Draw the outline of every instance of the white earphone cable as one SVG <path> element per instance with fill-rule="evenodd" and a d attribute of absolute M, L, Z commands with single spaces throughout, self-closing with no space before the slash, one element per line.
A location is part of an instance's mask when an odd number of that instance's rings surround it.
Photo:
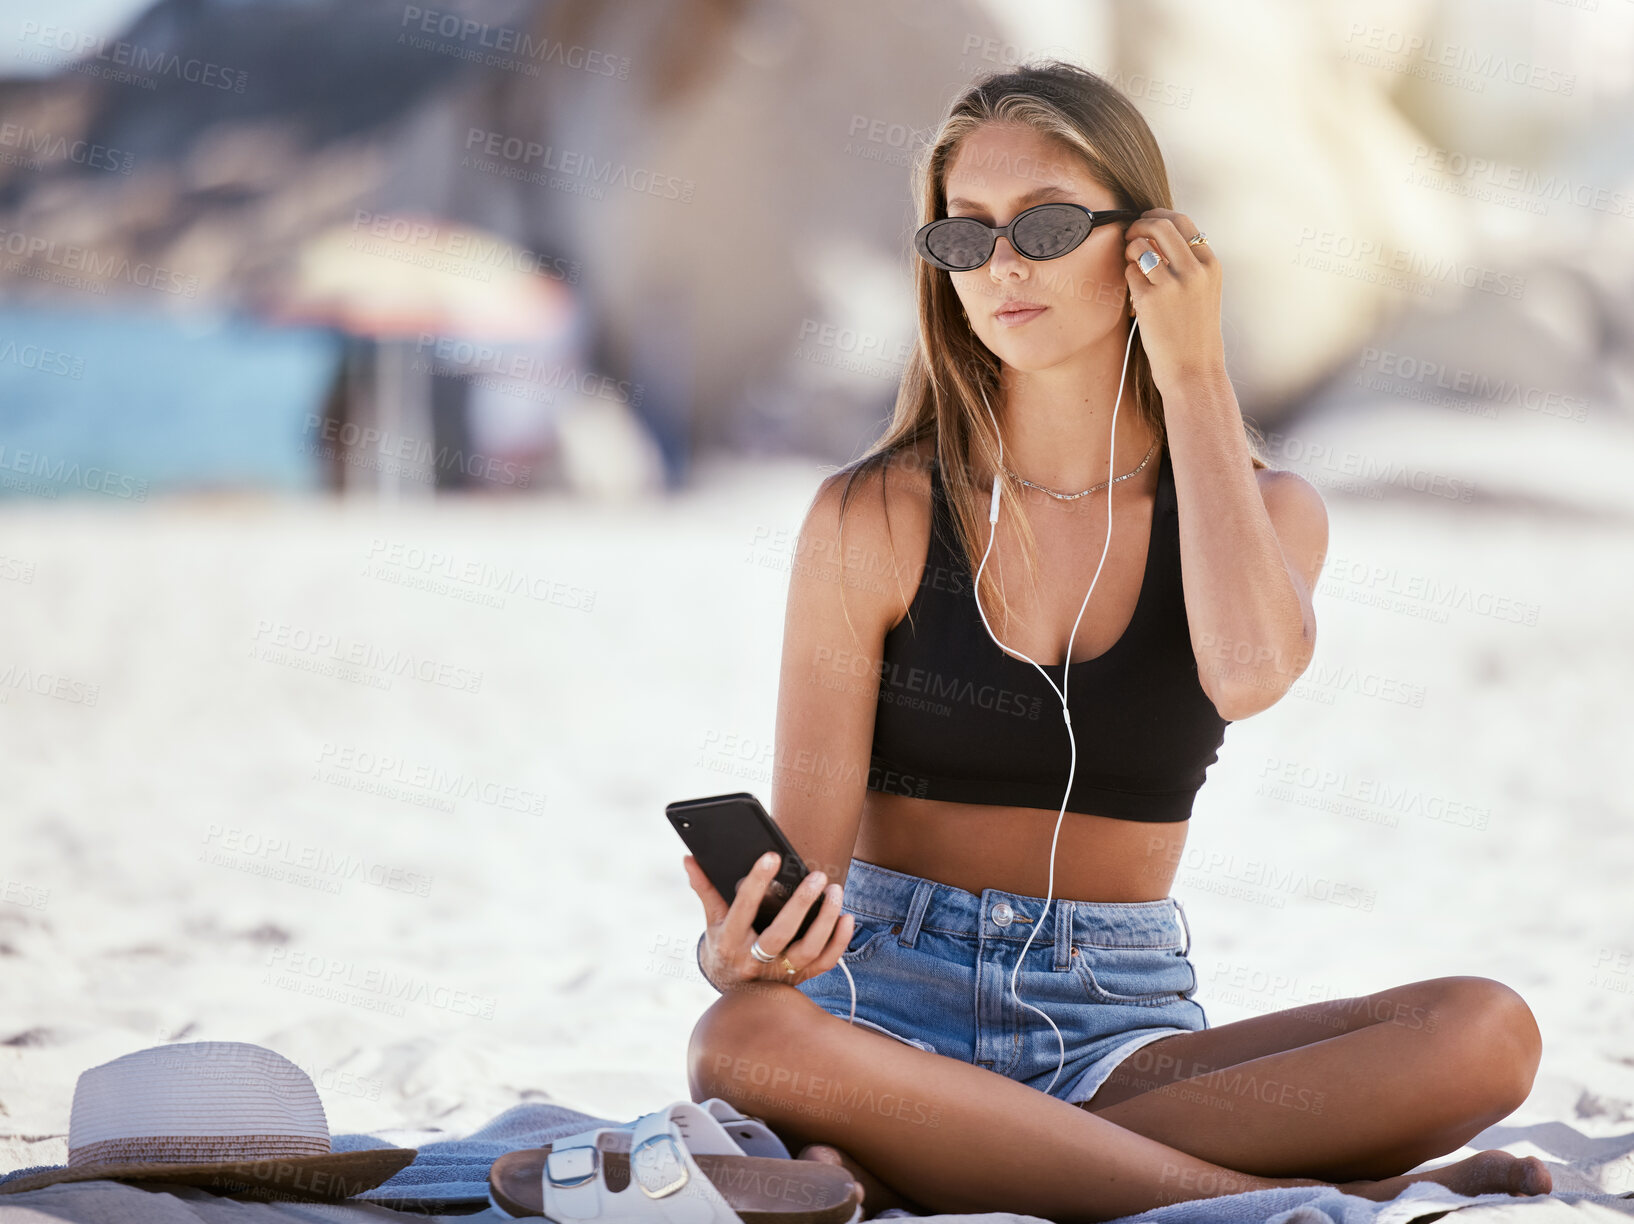
<path fill-rule="evenodd" d="M 1060 829 L 1070 797 L 1076 765 L 1076 745 L 1065 688 L 1070 684 L 1071 651 L 1077 628 L 1109 550 L 1112 526 L 1112 490 L 1115 467 L 1115 426 L 1137 322 L 1132 320 L 1112 418 L 1107 493 L 1107 534 L 1102 554 L 1073 626 L 1063 659 L 1063 684 L 1059 689 L 1037 662 L 1019 651 L 1012 652 L 1034 665 L 1061 700 L 1063 716 L 1069 739 L 1069 771 L 1066 790 L 1052 840 L 1047 890 L 1044 909 L 1035 922 L 1012 970 L 1011 993 L 1017 1003 L 1034 1011 L 1047 1021 L 1057 1036 L 1060 1054 L 1057 1070 L 1045 1092 L 1050 1092 L 1064 1067 L 1064 1041 L 1054 1021 L 1040 1009 L 1022 1001 L 1016 989 L 1017 975 L 1033 940 L 1043 925 L 1053 897 L 1054 858 Z M 1000 475 L 995 471 L 989 515 L 990 531 L 988 545 L 974 580 L 974 593 L 978 612 L 993 641 L 1008 652 L 992 629 L 981 606 L 979 592 L 980 577 L 995 540 L 1000 501 Z M 1002 434 L 983 391 L 983 399 L 998 439 L 999 462 L 1002 466 Z"/>
<path fill-rule="evenodd" d="M 1054 858 L 1060 829 L 1070 797 L 1076 764 L 1076 743 L 1065 689 L 1070 685 L 1071 650 L 1077 629 L 1110 547 L 1112 516 L 1112 474 L 1115 470 L 1115 432 L 1117 416 L 1138 320 L 1132 320 L 1112 416 L 1107 494 L 1108 527 L 1102 554 L 1073 626 L 1063 660 L 1063 684 L 1059 689 L 1037 662 L 1019 651 L 1011 652 L 1034 665 L 1061 700 L 1063 716 L 1069 739 L 1069 769 L 1067 785 L 1052 841 L 1045 905 L 1019 955 L 1011 977 L 1011 995 L 1019 1005 L 1034 1011 L 1045 1019 L 1057 1036 L 1060 1054 L 1057 1070 L 1045 1092 L 1051 1091 L 1064 1066 L 1064 1041 L 1054 1021 L 1042 1010 L 1021 1000 L 1016 989 L 1017 975 L 1033 939 L 1042 927 L 1053 897 Z M 979 591 L 980 578 L 995 541 L 1000 504 L 1000 475 L 995 471 L 989 513 L 989 540 L 975 576 L 973 592 L 978 612 L 992 640 L 1003 650 L 1009 651 L 995 634 L 981 606 Z M 842 958 L 837 963 L 847 977 L 850 990 L 851 1006 L 848 1022 L 854 1025 L 857 1001 L 855 979 Z M 984 392 L 983 400 L 998 440 L 999 462 L 1002 466 L 1002 435 Z"/>

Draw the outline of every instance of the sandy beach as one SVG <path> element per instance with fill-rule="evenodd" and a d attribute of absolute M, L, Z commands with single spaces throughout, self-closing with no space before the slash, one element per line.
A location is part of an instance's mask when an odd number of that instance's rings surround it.
<path fill-rule="evenodd" d="M 697 492 L 614 508 L 555 498 L 385 506 L 240 500 L 10 502 L 0 507 L 0 732 L 8 746 L 0 959 L 6 1002 L 0 1042 L 0 1156 L 6 1167 L 63 1160 L 72 1086 L 79 1071 L 130 1050 L 175 1039 L 237 1039 L 271 1046 L 311 1072 L 336 1134 L 384 1128 L 467 1130 L 518 1100 L 549 1099 L 606 1116 L 631 1117 L 689 1094 L 683 1057 L 694 1018 L 715 998 L 691 960 L 702 918 L 661 811 L 667 801 L 745 788 L 769 800 L 779 643 L 794 533 L 824 467 L 795 460 L 715 462 Z M 1629 438 L 1620 426 L 1521 422 L 1497 432 L 1442 415 L 1407 434 L 1387 404 L 1367 419 L 1314 418 L 1298 435 L 1474 479 L 1483 497 L 1466 502 L 1399 483 L 1367 491 L 1337 469 L 1302 468 L 1327 498 L 1332 542 L 1317 601 L 1321 638 L 1313 666 L 1279 705 L 1233 726 L 1199 799 L 1178 878 L 1210 1023 L 1447 973 L 1492 976 L 1521 991 L 1540 1020 L 1546 1051 L 1532 1099 L 1502 1127 L 1564 1121 L 1563 1144 L 1629 1134 L 1634 1116 L 1634 908 L 1627 903 L 1634 828 L 1618 765 L 1627 742 L 1634 499 L 1626 490 Z M 1634 1190 L 1626 1138 L 1597 1158 L 1593 1189 Z M 1569 489 L 1546 475 L 1551 446 L 1576 458 Z"/>

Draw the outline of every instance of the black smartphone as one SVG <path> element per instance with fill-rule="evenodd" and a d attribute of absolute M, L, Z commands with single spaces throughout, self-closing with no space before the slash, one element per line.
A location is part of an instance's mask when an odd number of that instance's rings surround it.
<path fill-rule="evenodd" d="M 800 856 L 755 796 L 745 791 L 669 803 L 665 814 L 705 874 L 730 905 L 735 899 L 738 883 L 750 873 L 758 859 L 769 850 L 782 855 L 779 871 L 769 884 L 752 925 L 758 935 L 768 927 L 808 871 Z M 821 908 L 821 894 L 811 904 L 793 939 L 802 937 Z"/>

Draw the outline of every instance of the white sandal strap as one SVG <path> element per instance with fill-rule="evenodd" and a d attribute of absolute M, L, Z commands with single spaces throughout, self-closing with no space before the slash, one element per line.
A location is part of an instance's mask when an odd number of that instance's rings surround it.
<path fill-rule="evenodd" d="M 632 1126 L 604 1127 L 554 1141 L 542 1175 L 542 1203 L 545 1216 L 558 1221 L 596 1220 L 600 1224 L 743 1224 L 740 1218 L 692 1157 L 692 1153 L 731 1155 L 746 1154 L 712 1115 L 694 1103 L 685 1100 L 641 1117 Z M 598 1137 L 605 1132 L 623 1132 L 629 1135 L 631 1185 L 619 1193 L 608 1190 Z"/>
<path fill-rule="evenodd" d="M 791 1158 L 792 1156 L 784 1142 L 761 1119 L 743 1114 L 723 1098 L 713 1097 L 700 1103 L 722 1126 L 747 1155 L 774 1158 Z"/>

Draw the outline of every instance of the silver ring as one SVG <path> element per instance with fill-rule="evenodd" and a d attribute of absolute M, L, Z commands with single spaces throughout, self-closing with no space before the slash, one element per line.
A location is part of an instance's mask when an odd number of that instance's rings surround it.
<path fill-rule="evenodd" d="M 764 963 L 771 963 L 778 958 L 773 954 L 767 953 L 760 945 L 757 938 L 752 945 L 750 951 L 757 961 Z"/>
<path fill-rule="evenodd" d="M 1141 272 L 1149 278 L 1153 270 L 1164 262 L 1163 257 L 1149 249 L 1138 256 L 1137 265 Z"/>

